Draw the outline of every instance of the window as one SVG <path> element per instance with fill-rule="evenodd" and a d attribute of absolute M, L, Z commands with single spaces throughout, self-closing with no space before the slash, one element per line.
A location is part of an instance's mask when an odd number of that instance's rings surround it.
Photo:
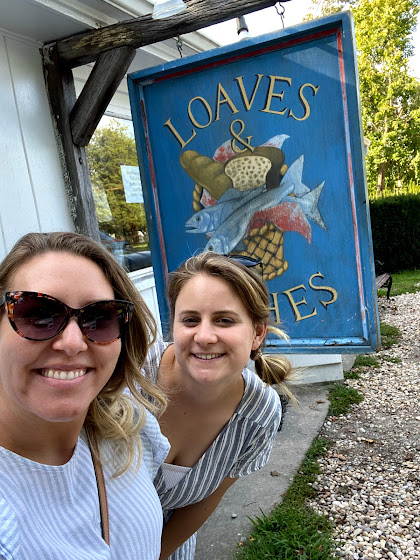
<path fill-rule="evenodd" d="M 89 166 L 97 217 L 99 225 L 101 242 L 129 272 L 151 266 L 151 258 L 144 206 L 139 173 L 132 122 L 119 119 L 104 117 L 101 121 L 86 150 Z"/>

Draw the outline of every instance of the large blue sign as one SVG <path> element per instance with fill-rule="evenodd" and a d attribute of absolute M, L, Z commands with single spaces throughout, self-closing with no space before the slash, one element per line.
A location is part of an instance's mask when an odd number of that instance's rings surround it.
<path fill-rule="evenodd" d="M 333 16 L 208 52 L 133 74 L 129 78 L 129 89 L 146 207 L 158 296 L 163 323 L 168 323 L 165 289 L 167 274 L 190 256 L 207 249 L 224 254 L 239 254 L 258 259 L 272 299 L 273 321 L 281 322 L 290 337 L 289 341 L 269 340 L 269 352 L 368 352 L 378 348 L 378 318 L 371 236 L 365 178 L 363 139 L 358 91 L 354 32 L 350 13 Z"/>

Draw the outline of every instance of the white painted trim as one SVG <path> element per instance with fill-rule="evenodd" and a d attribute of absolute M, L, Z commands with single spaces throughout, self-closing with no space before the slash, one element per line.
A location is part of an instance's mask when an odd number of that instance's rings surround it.
<path fill-rule="evenodd" d="M 150 54 L 158 57 L 164 61 L 168 62 L 173 60 L 179 58 L 179 53 L 174 41 L 174 45 L 173 47 L 164 43 L 157 43 L 150 45 L 146 45 L 139 50 L 146 52 Z"/>
<path fill-rule="evenodd" d="M 342 364 L 342 359 L 340 354 L 294 354 L 291 355 L 293 367 L 304 368 L 310 366 Z"/>
<path fill-rule="evenodd" d="M 129 275 L 130 279 L 134 282 L 140 282 L 141 280 L 153 278 L 153 287 L 155 284 L 153 271 L 153 267 L 148 267 L 132 272 L 130 272 Z"/>
<path fill-rule="evenodd" d="M 122 11 L 133 17 L 136 17 L 152 12 L 154 4 L 150 1 L 146 0 L 102 0 L 106 3 Z"/>
<path fill-rule="evenodd" d="M 42 47 L 43 43 L 22 35 L 16 34 L 10 31 L 0 28 L 0 35 L 7 38 L 22 42 L 22 43 L 27 44 L 33 47 L 40 48 Z"/>
<path fill-rule="evenodd" d="M 296 372 L 295 378 L 291 382 L 291 389 L 293 393 L 293 385 L 303 385 L 315 383 L 320 383 L 336 381 L 340 381 L 344 379 L 341 355 L 315 354 L 286 354 L 284 355 L 291 363 Z M 255 372 L 255 363 L 249 359 L 247 367 Z"/>
<path fill-rule="evenodd" d="M 182 41 L 183 39 L 185 45 L 193 49 L 197 50 L 197 52 L 201 52 L 213 49 L 219 47 L 220 43 L 208 37 L 199 31 L 197 31 L 192 33 L 188 33 L 184 35 L 181 35 Z"/>
<path fill-rule="evenodd" d="M 285 356 L 290 360 L 292 365 L 298 372 L 297 377 L 293 382 L 296 384 L 305 384 L 343 380 L 343 373 L 342 356 L 339 354 L 294 354 Z"/>
<path fill-rule="evenodd" d="M 95 28 L 116 23 L 117 23 L 117 20 L 104 14 L 103 12 L 96 10 L 77 0 L 32 0 L 32 2 L 48 9 L 52 11 L 68 17 L 78 22 L 81 22 L 90 27 Z"/>

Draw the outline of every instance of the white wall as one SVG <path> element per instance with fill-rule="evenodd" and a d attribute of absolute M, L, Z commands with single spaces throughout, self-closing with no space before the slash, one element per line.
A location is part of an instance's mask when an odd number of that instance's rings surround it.
<path fill-rule="evenodd" d="M 297 375 L 295 380 L 295 384 L 309 384 L 319 382 L 330 382 L 344 379 L 342 357 L 340 354 L 293 354 L 288 356 L 293 366 L 297 371 Z"/>
<path fill-rule="evenodd" d="M 73 225 L 67 204 L 67 198 L 64 186 L 58 152 L 53 131 L 43 76 L 39 45 L 0 31 L 0 225 L 0 260 L 4 257 L 15 241 L 25 233 L 32 231 L 38 232 L 60 230 L 74 231 Z"/>
<path fill-rule="evenodd" d="M 155 280 L 152 267 L 150 267 L 145 269 L 132 272 L 129 276 L 141 294 L 146 304 L 152 313 L 157 323 L 160 334 L 162 335 L 159 309 L 155 284 Z"/>

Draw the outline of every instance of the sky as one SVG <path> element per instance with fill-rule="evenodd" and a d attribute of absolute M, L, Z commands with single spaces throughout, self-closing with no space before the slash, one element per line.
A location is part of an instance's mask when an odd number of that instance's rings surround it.
<path fill-rule="evenodd" d="M 283 29 L 282 28 L 282 22 L 280 17 L 277 12 L 275 7 L 270 7 L 245 16 L 251 37 Z M 237 28 L 236 20 L 231 20 L 200 30 L 224 46 L 238 41 Z M 289 27 L 301 23 L 304 17 L 310 10 L 312 6 L 311 0 L 292 0 L 283 3 L 284 11 L 284 26 Z M 415 52 L 411 66 L 414 75 L 420 79 L 420 17 L 419 15 L 418 27 L 413 37 L 413 41 Z"/>

